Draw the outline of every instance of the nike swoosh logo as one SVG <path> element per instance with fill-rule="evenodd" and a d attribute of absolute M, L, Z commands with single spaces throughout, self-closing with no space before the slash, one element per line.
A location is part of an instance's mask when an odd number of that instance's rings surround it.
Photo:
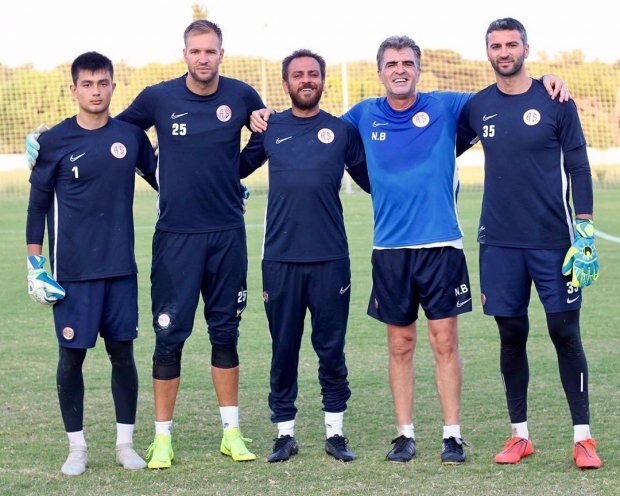
<path fill-rule="evenodd" d="M 456 306 L 458 308 L 462 307 L 464 305 L 470 301 L 471 301 L 471 298 L 466 299 L 468 300 L 461 301 L 457 301 Z"/>
<path fill-rule="evenodd" d="M 188 115 L 188 112 L 183 113 L 179 114 L 175 114 L 174 111 L 171 115 L 171 119 L 174 119 L 172 120 L 179 118 L 183 116 Z"/>
<path fill-rule="evenodd" d="M 386 126 L 389 124 L 387 123 L 381 123 L 373 120 L 372 127 Z"/>
<path fill-rule="evenodd" d="M 577 297 L 570 299 L 572 298 L 567 298 L 566 302 L 568 303 L 566 304 L 570 304 L 576 301 L 580 298 L 580 295 L 576 296 Z"/>
<path fill-rule="evenodd" d="M 292 138 L 292 136 L 288 136 L 290 137 L 282 138 L 277 138 L 275 143 L 277 144 L 281 144 L 283 142 L 288 140 Z"/>
<path fill-rule="evenodd" d="M 344 288 L 341 287 L 340 290 L 340 294 L 342 294 L 346 293 L 349 288 L 350 288 L 351 284 L 350 282 L 349 285 Z"/>
<path fill-rule="evenodd" d="M 487 116 L 486 114 L 484 115 L 483 116 L 482 120 L 485 121 L 489 120 L 497 116 L 499 114 L 496 114 L 498 113 Z"/>
<path fill-rule="evenodd" d="M 86 154 L 87 153 L 82 153 L 82 154 L 75 156 L 71 155 L 69 160 L 71 161 L 69 162 L 74 162 L 78 160 L 80 158 Z"/>

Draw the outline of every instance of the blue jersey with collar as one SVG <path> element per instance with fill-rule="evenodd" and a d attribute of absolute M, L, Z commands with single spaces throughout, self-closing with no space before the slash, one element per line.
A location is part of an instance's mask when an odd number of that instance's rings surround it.
<path fill-rule="evenodd" d="M 133 123 L 145 130 L 155 125 L 159 149 L 158 181 L 159 185 L 159 217 L 156 227 L 161 230 L 178 233 L 194 233 L 211 232 L 238 228 L 244 226 L 242 201 L 239 179 L 241 131 L 249 122 L 251 112 L 264 107 L 256 91 L 242 81 L 220 76 L 216 92 L 207 96 L 196 95 L 186 87 L 186 75 L 145 88 L 129 107 L 117 117 L 122 120 Z M 259 138 L 261 150 L 263 138 Z"/>
<path fill-rule="evenodd" d="M 414 105 L 406 110 L 398 111 L 391 108 L 385 97 L 365 100 L 354 106 L 344 117 L 358 129 L 364 144 L 372 192 L 374 215 L 374 246 L 378 248 L 395 248 L 424 245 L 459 240 L 463 236 L 458 220 L 456 204 L 459 184 L 455 158 L 456 134 L 459 115 L 470 94 L 447 92 L 417 93 Z"/>
<path fill-rule="evenodd" d="M 271 116 L 265 136 L 264 148 L 269 161 L 269 187 L 263 255 L 264 260 L 287 262 L 309 262 L 333 260 L 348 257 L 348 247 L 339 192 L 345 167 L 352 168 L 365 163 L 363 145 L 356 130 L 348 123 L 323 111 L 309 118 L 295 117 L 290 110 Z"/>
<path fill-rule="evenodd" d="M 485 153 L 485 170 L 484 191 L 478 238 L 479 243 L 516 248 L 565 249 L 571 244 L 572 215 L 569 200 L 569 175 L 563 160 L 563 152 L 583 147 L 586 143 L 574 101 L 562 103 L 551 99 L 541 82 L 534 80 L 528 92 L 516 95 L 503 94 L 494 84 L 476 94 L 465 108 L 462 116 L 461 131 L 470 133 L 469 139 L 478 136 Z"/>
<path fill-rule="evenodd" d="M 92 130 L 84 129 L 77 124 L 76 118 L 72 116 L 40 136 L 41 149 L 39 157 L 30 177 L 30 183 L 40 190 L 53 193 L 53 200 L 47 215 L 51 262 L 55 276 L 60 281 L 80 281 L 128 275 L 137 273 L 134 251 L 133 201 L 136 169 L 145 175 L 156 171 L 156 160 L 149 139 L 139 127 L 111 118 L 103 128 Z M 40 244 L 44 238 L 42 232 L 26 242 Z"/>

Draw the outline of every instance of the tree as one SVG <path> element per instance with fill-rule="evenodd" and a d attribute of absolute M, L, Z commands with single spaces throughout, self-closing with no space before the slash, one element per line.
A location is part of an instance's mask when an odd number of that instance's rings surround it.
<path fill-rule="evenodd" d="M 207 19 L 208 17 L 208 10 L 205 5 L 197 3 L 192 4 L 192 19 L 193 21 L 203 19 Z"/>

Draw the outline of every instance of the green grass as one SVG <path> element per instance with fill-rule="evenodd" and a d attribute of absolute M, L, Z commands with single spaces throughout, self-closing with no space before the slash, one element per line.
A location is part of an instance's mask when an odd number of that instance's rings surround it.
<path fill-rule="evenodd" d="M 460 318 L 460 345 L 464 368 L 462 432 L 471 444 L 465 466 L 444 468 L 439 462 L 442 419 L 433 381 L 433 362 L 422 320 L 416 360 L 417 379 L 415 417 L 419 453 L 411 464 L 397 465 L 383 460 L 396 433 L 387 375 L 387 357 L 384 327 L 364 314 L 369 291 L 372 215 L 369 197 L 358 193 L 343 197 L 352 259 L 353 286 L 347 353 L 352 393 L 344 429 L 360 459 L 347 465 L 325 456 L 317 360 L 305 335 L 302 349 L 296 434 L 300 443 L 300 454 L 284 464 L 266 464 L 275 433 L 267 403 L 269 379 L 270 341 L 263 309 L 260 276 L 260 252 L 265 197 L 253 195 L 246 215 L 249 259 L 249 303 L 242 322 L 240 342 L 242 428 L 260 459 L 251 463 L 235 463 L 218 453 L 221 425 L 209 373 L 210 348 L 204 321 L 198 312 L 194 333 L 185 347 L 182 384 L 175 415 L 175 462 L 171 470 L 127 472 L 114 464 L 115 421 L 109 386 L 109 365 L 102 342 L 88 354 L 85 366 L 85 430 L 90 449 L 90 467 L 84 477 L 68 478 L 59 473 L 68 449 L 54 389 L 57 345 L 53 331 L 51 310 L 33 304 L 26 295 L 24 233 L 26 199 L 7 200 L 0 203 L 0 251 L 1 351 L 0 494 L 7 495 L 263 495 L 388 495 L 395 494 L 512 495 L 619 494 L 620 437 L 617 432 L 620 403 L 618 284 L 620 277 L 620 246 L 602 239 L 597 242 L 602 270 L 601 278 L 587 291 L 582 316 L 582 334 L 589 361 L 592 426 L 605 467 L 597 471 L 579 472 L 572 462 L 572 426 L 560 383 L 554 350 L 546 331 L 541 307 L 536 297 L 532 297 L 529 351 L 531 372 L 529 422 L 537 453 L 516 466 L 495 466 L 491 459 L 510 432 L 498 366 L 499 343 L 493 319 L 482 315 L 479 299 L 476 229 L 481 194 L 464 192 L 459 201 L 475 304 L 473 312 Z M 141 386 L 135 442 L 138 448 L 145 450 L 154 435 L 150 370 L 154 339 L 150 327 L 149 281 L 150 243 L 155 218 L 153 195 L 136 198 L 137 254 L 140 271 L 140 337 L 135 343 Z M 620 237 L 620 190 L 600 190 L 596 192 L 596 228 Z"/>

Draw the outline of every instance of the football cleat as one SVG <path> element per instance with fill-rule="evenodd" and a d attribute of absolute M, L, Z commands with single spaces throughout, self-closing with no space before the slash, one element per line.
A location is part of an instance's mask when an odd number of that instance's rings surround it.
<path fill-rule="evenodd" d="M 144 469 L 147 465 L 145 461 L 139 456 L 133 448 L 132 443 L 127 443 L 125 444 L 120 444 L 116 445 L 116 462 L 124 468 L 128 470 L 139 470 Z"/>
<path fill-rule="evenodd" d="M 346 462 L 355 460 L 357 458 L 355 454 L 349 449 L 348 444 L 348 438 L 338 435 L 334 435 L 334 436 L 327 438 L 325 444 L 325 449 L 326 453 L 335 458 L 342 461 Z"/>
<path fill-rule="evenodd" d="M 171 440 L 171 435 L 162 434 L 158 434 L 148 449 L 146 454 L 146 458 L 148 462 L 147 467 L 150 469 L 157 469 L 170 468 L 174 457 Z"/>
<path fill-rule="evenodd" d="M 573 453 L 573 457 L 578 468 L 583 469 L 597 469 L 602 466 L 602 462 L 596 453 L 596 441 L 590 438 L 575 443 Z"/>
<path fill-rule="evenodd" d="M 463 446 L 468 446 L 467 442 L 460 438 L 450 437 L 446 439 L 443 439 L 442 443 L 441 462 L 445 465 L 459 465 L 465 462 L 466 457 L 464 451 Z"/>
<path fill-rule="evenodd" d="M 87 447 L 79 445 L 79 446 L 70 447 L 69 454 L 61 469 L 62 473 L 66 475 L 75 476 L 83 474 L 85 472 L 88 465 L 88 458 Z"/>
<path fill-rule="evenodd" d="M 232 457 L 233 461 L 251 461 L 256 459 L 256 455 L 249 451 L 245 443 L 249 443 L 253 440 L 243 437 L 238 427 L 231 427 L 231 428 L 224 429 L 224 431 L 220 447 L 221 454 Z"/>
<path fill-rule="evenodd" d="M 494 457 L 494 462 L 500 464 L 516 464 L 523 458 L 528 456 L 534 453 L 533 443 L 528 439 L 520 437 L 511 437 L 505 444 L 501 452 Z"/>
<path fill-rule="evenodd" d="M 292 456 L 298 454 L 298 444 L 294 437 L 289 435 L 285 435 L 274 439 L 275 442 L 272 454 L 268 457 L 267 461 L 271 463 L 289 460 L 288 459 Z"/>
<path fill-rule="evenodd" d="M 414 438 L 410 438 L 402 435 L 390 441 L 394 446 L 386 456 L 387 460 L 394 462 L 401 462 L 401 463 L 410 461 L 415 455 L 416 451 L 416 443 Z"/>

